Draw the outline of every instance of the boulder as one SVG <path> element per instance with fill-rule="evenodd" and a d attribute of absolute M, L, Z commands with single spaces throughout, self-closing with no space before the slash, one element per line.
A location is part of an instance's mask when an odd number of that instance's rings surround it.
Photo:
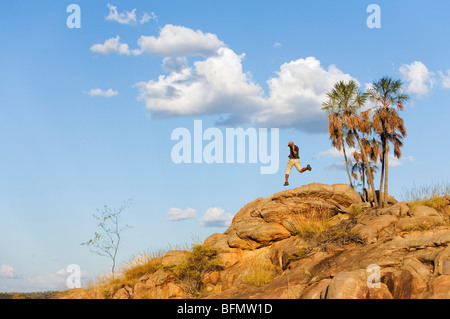
<path fill-rule="evenodd" d="M 351 233 L 355 234 L 368 241 L 368 243 L 372 243 L 376 241 L 380 231 L 385 228 L 397 221 L 396 217 L 392 215 L 383 215 L 379 216 L 373 215 L 364 215 L 360 220 L 358 224 L 351 229 Z"/>
<path fill-rule="evenodd" d="M 271 196 L 264 198 L 260 198 L 244 206 L 234 217 L 231 225 L 225 233 L 229 236 L 227 242 L 230 247 L 244 249 L 254 249 L 269 245 L 277 241 L 287 238 L 296 233 L 299 226 L 303 223 L 311 220 L 318 221 L 325 217 L 330 217 L 335 215 L 354 204 L 362 203 L 360 195 L 353 190 L 349 185 L 343 184 L 330 185 L 314 183 L 297 188 L 276 193 Z"/>
<path fill-rule="evenodd" d="M 328 287 L 328 291 L 326 295 L 326 299 L 369 299 L 369 289 L 366 281 L 364 277 L 364 270 L 355 270 L 357 271 L 342 272 L 337 274 L 331 281 Z"/>
<path fill-rule="evenodd" d="M 310 286 L 309 288 L 305 290 L 301 297 L 301 299 L 326 299 L 326 298 L 328 287 L 331 281 L 331 279 L 323 279 L 317 283 Z"/>
<path fill-rule="evenodd" d="M 436 277 L 431 284 L 431 294 L 430 298 L 435 299 L 450 299 L 450 275 L 443 275 Z"/>
<path fill-rule="evenodd" d="M 387 204 L 389 205 L 393 205 L 397 203 L 397 201 L 394 197 L 394 196 L 388 194 L 387 197 Z M 367 189 L 367 197 L 369 202 L 374 202 L 373 196 L 373 192 L 371 189 Z M 379 190 L 376 190 L 376 195 L 379 200 Z M 384 197 L 384 194 L 383 195 Z"/>
<path fill-rule="evenodd" d="M 369 295 L 368 299 L 393 299 L 392 295 L 388 288 L 386 284 L 382 283 L 380 283 L 378 288 L 369 288 Z"/>
<path fill-rule="evenodd" d="M 427 287 L 427 283 L 432 274 L 431 269 L 419 261 L 415 259 L 407 259 L 404 263 L 400 275 L 396 279 L 394 283 L 393 292 L 393 297 L 396 299 L 415 299 L 422 298 Z"/>
<path fill-rule="evenodd" d="M 438 254 L 434 260 L 434 273 L 440 275 L 450 275 L 450 246 L 448 247 L 447 247 Z"/>
<path fill-rule="evenodd" d="M 161 262 L 164 267 L 169 267 L 174 265 L 181 264 L 189 253 L 188 251 L 178 250 L 171 250 L 173 251 L 168 251 L 163 257 Z"/>

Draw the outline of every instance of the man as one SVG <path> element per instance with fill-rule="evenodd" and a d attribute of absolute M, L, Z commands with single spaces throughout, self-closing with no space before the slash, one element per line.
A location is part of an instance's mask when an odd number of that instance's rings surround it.
<path fill-rule="evenodd" d="M 302 168 L 300 164 L 299 157 L 299 150 L 298 146 L 295 145 L 293 141 L 289 141 L 288 147 L 290 147 L 290 153 L 289 158 L 290 158 L 288 162 L 285 175 L 286 181 L 284 185 L 284 186 L 288 186 L 289 185 L 288 181 L 290 172 L 292 168 L 292 166 L 295 166 L 297 170 L 301 173 L 305 172 L 306 170 L 311 171 L 311 168 L 309 164 L 308 164 L 306 168 Z"/>

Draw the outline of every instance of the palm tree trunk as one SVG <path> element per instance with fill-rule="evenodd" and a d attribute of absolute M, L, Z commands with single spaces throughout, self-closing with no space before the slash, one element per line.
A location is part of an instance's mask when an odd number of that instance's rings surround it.
<path fill-rule="evenodd" d="M 383 202 L 382 198 L 383 190 L 382 192 L 383 187 L 383 183 L 385 170 L 385 155 L 386 151 L 385 150 L 385 145 L 383 140 L 382 143 L 382 152 L 381 161 L 382 165 L 381 172 L 380 183 L 379 192 L 380 206 L 383 206 Z"/>
<path fill-rule="evenodd" d="M 342 142 L 343 152 L 345 160 L 346 168 L 349 180 L 350 185 L 353 189 L 353 186 L 351 176 L 349 170 L 348 164 L 348 160 L 346 154 L 344 141 L 342 138 Z"/>
<path fill-rule="evenodd" d="M 370 170 L 370 166 L 368 161 L 366 152 L 362 144 L 356 129 L 353 129 L 353 132 L 357 140 L 360 147 L 364 162 L 367 168 L 366 171 L 368 181 L 368 185 L 372 186 L 372 190 L 374 201 L 375 208 L 376 207 L 378 207 L 378 201 L 373 181 Z"/>
<path fill-rule="evenodd" d="M 386 144 L 386 152 L 384 160 L 385 160 L 385 170 L 384 195 L 383 205 L 385 206 L 387 205 L 388 189 L 388 160 L 389 148 L 387 138 L 385 142 Z M 381 191 L 380 189 L 380 193 L 381 195 Z M 381 200 L 380 201 L 381 203 Z"/>
<path fill-rule="evenodd" d="M 364 176 L 365 172 L 364 165 L 362 167 L 362 180 L 363 186 L 362 184 L 363 190 L 363 197 L 366 202 L 368 201 L 368 197 L 365 189 L 365 174 Z"/>

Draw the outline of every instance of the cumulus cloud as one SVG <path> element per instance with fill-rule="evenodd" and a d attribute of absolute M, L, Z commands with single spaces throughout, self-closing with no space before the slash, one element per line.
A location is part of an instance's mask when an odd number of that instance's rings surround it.
<path fill-rule="evenodd" d="M 200 115 L 218 115 L 218 125 L 229 125 L 250 124 L 261 127 L 293 128 L 312 133 L 326 132 L 327 126 L 326 114 L 322 109 L 322 102 L 327 99 L 326 94 L 337 81 L 356 79 L 340 70 L 334 64 L 324 68 L 316 57 L 303 58 L 283 64 L 273 77 L 267 80 L 267 92 L 252 79 L 251 73 L 243 71 L 243 61 L 246 54 L 238 54 L 228 47 L 215 34 L 207 33 L 181 26 L 167 25 L 160 29 L 159 36 L 141 36 L 138 41 L 139 48 L 131 51 L 127 44 L 121 43 L 119 37 L 109 39 L 102 44 L 97 44 L 91 47 L 92 52 L 107 54 L 114 52 L 126 55 L 139 55 L 145 52 L 152 55 L 163 57 L 162 68 L 169 73 L 157 78 L 135 84 L 139 91 L 138 99 L 144 101 L 152 117 L 161 118 Z M 189 64 L 187 58 L 196 56 L 196 60 Z"/>
<path fill-rule="evenodd" d="M 141 36 L 138 41 L 138 45 L 140 46 L 142 52 L 146 52 L 152 55 L 165 57 L 172 56 L 193 56 L 197 55 L 204 56 L 209 56 L 215 53 L 218 48 L 226 46 L 223 42 L 219 40 L 216 35 L 209 33 L 204 33 L 199 30 L 195 31 L 186 27 L 168 24 L 161 28 L 160 33 L 158 37 L 152 36 Z"/>
<path fill-rule="evenodd" d="M 185 209 L 175 208 L 171 208 L 167 214 L 169 222 L 170 221 L 175 221 L 196 218 L 196 210 L 189 207 Z"/>
<path fill-rule="evenodd" d="M 421 61 L 415 61 L 410 64 L 403 64 L 399 70 L 401 74 L 403 79 L 408 83 L 407 92 L 420 96 L 428 94 L 435 84 L 434 73 L 428 70 L 428 68 Z"/>
<path fill-rule="evenodd" d="M 13 267 L 9 265 L 3 264 L 0 268 L 0 277 L 9 278 L 16 278 L 15 271 Z"/>
<path fill-rule="evenodd" d="M 220 48 L 216 55 L 205 60 L 195 62 L 193 67 L 187 67 L 188 64 L 173 66 L 175 61 L 171 61 L 172 72 L 166 76 L 161 75 L 157 81 L 153 80 L 137 83 L 140 93 L 139 98 L 145 101 L 147 108 L 153 115 L 162 117 L 173 116 L 184 116 L 204 114 L 217 114 L 235 112 L 249 112 L 257 107 L 262 92 L 261 88 L 250 80 L 246 74 L 242 72 L 242 66 L 241 61 L 243 57 L 236 54 L 228 48 Z M 166 68 L 169 63 L 165 63 Z"/>
<path fill-rule="evenodd" d="M 326 93 L 337 81 L 354 79 L 349 75 L 343 72 L 333 65 L 325 69 L 320 65 L 320 61 L 313 57 L 298 60 L 283 64 L 275 76 L 267 81 L 269 91 L 267 96 L 261 86 L 253 81 L 250 73 L 244 72 L 242 62 L 245 55 L 239 55 L 229 48 L 222 47 L 217 50 L 215 54 L 203 60 L 194 62 L 192 67 L 188 66 L 186 60 L 181 59 L 177 61 L 165 59 L 163 65 L 165 69 L 171 71 L 168 76 L 161 75 L 158 79 L 135 84 L 139 89 L 139 98 L 145 101 L 147 108 L 151 114 L 158 117 L 183 116 L 213 114 L 223 114 L 228 116 L 220 124 L 250 123 L 262 127 L 294 127 L 301 130 L 313 132 L 322 132 L 326 130 L 326 114 L 321 110 L 323 102 L 326 98 Z"/>
<path fill-rule="evenodd" d="M 442 71 L 438 71 L 439 75 L 440 75 L 441 83 L 442 88 L 446 89 L 450 89 L 450 69 L 446 71 L 447 73 L 448 74 L 444 74 Z"/>
<path fill-rule="evenodd" d="M 225 209 L 218 207 L 212 207 L 207 210 L 204 215 L 200 220 L 200 225 L 203 227 L 227 227 L 231 225 L 231 220 L 232 222 L 233 216 L 229 213 L 225 213 Z"/>
<path fill-rule="evenodd" d="M 96 96 L 100 96 L 109 98 L 115 96 L 119 95 L 118 91 L 116 91 L 112 89 L 111 88 L 105 91 L 102 90 L 98 88 L 94 89 L 91 89 L 88 93 L 88 95 L 95 97 Z"/>
<path fill-rule="evenodd" d="M 109 13 L 105 20 L 114 21 L 126 25 L 143 24 L 153 20 L 157 21 L 157 17 L 154 12 L 148 13 L 143 13 L 142 17 L 138 20 L 136 13 L 136 8 L 131 11 L 127 11 L 119 13 L 116 6 L 108 3 Z"/>
<path fill-rule="evenodd" d="M 91 46 L 90 50 L 96 53 L 107 55 L 116 52 L 121 55 L 128 55 L 132 54 L 135 55 L 139 53 L 139 52 L 135 50 L 131 51 L 128 44 L 124 43 L 120 43 L 120 38 L 118 35 L 117 37 L 108 39 L 102 44 L 96 44 L 92 46 Z"/>

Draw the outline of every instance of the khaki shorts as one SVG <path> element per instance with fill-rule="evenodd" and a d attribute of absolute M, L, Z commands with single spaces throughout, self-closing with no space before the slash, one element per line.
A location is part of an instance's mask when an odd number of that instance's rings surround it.
<path fill-rule="evenodd" d="M 299 159 L 290 159 L 287 164 L 286 173 L 286 175 L 289 175 L 291 170 L 294 165 L 299 172 L 302 168 L 300 164 Z"/>

